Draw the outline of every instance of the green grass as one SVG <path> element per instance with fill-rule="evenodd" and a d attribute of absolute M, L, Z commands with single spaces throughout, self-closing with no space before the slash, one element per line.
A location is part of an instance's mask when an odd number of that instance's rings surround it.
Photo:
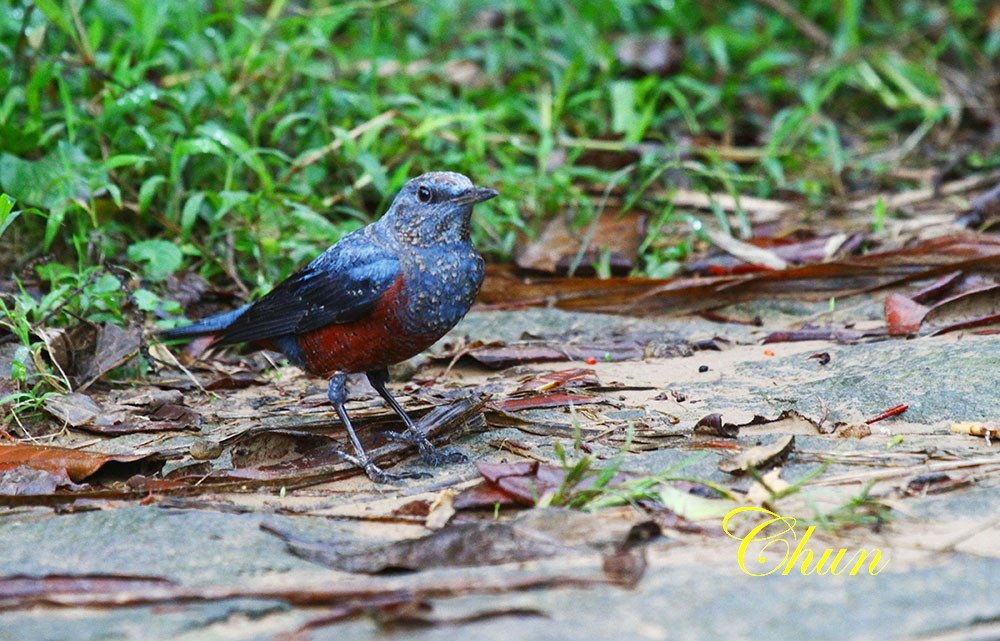
<path fill-rule="evenodd" d="M 500 190 L 503 197 L 477 208 L 475 242 L 494 260 L 510 258 L 520 233 L 533 234 L 547 218 L 570 212 L 583 230 L 612 182 L 624 187 L 624 209 L 639 208 L 655 221 L 642 247 L 640 272 L 668 276 L 687 253 L 696 229 L 690 212 L 672 209 L 668 190 L 681 180 L 690 189 L 800 200 L 817 209 L 854 190 L 897 185 L 885 171 L 903 164 L 928 165 L 950 157 L 956 144 L 968 149 L 960 173 L 1000 163 L 997 150 L 981 146 L 986 125 L 974 104 L 1000 60 L 1000 32 L 984 18 L 988 3 L 965 0 L 822 0 L 796 4 L 818 39 L 764 4 L 747 0 L 567 1 L 508 0 L 498 3 L 453 0 L 313 2 L 90 0 L 15 0 L 0 12 L 0 193 L 0 275 L 38 283 L 27 293 L 8 293 L 3 325 L 9 330 L 23 319 L 59 326 L 84 318 L 123 322 L 126 308 L 137 307 L 161 318 L 177 311 L 163 287 L 170 276 L 189 270 L 250 296 L 263 291 L 347 232 L 377 217 L 406 179 L 429 169 L 455 169 Z M 615 39 L 628 33 L 671 39 L 679 54 L 676 69 L 666 74 L 638 74 L 617 60 Z M 746 218 L 717 212 L 717 225 L 745 234 Z M 89 282 L 70 302 L 43 300 Z M 645 151 L 636 159 L 623 154 L 638 142 Z M 611 158 L 626 158 L 628 166 L 601 167 Z M 500 8 L 485 20 L 484 7 Z"/>

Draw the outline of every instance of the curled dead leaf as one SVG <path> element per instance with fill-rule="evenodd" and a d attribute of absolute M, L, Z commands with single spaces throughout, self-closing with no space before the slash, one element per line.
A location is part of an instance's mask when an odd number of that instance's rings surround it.
<path fill-rule="evenodd" d="M 794 448 L 794 435 L 785 435 L 768 444 L 753 447 L 728 460 L 720 462 L 718 467 L 721 471 L 736 475 L 744 474 L 752 467 L 759 470 L 766 469 L 784 459 Z"/>
<path fill-rule="evenodd" d="M 50 446 L 18 444 L 14 445 L 0 446 L 0 472 L 23 466 L 65 475 L 74 482 L 79 482 L 93 475 L 106 465 L 115 463 L 132 464 L 150 458 L 137 455 L 128 456 L 103 454 L 89 451 Z"/>

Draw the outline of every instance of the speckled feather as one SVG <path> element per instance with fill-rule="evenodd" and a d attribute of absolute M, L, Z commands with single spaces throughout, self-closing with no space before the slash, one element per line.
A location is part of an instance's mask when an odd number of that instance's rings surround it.
<path fill-rule="evenodd" d="M 292 362 L 313 373 L 328 376 L 337 371 L 356 372 L 377 370 L 420 353 L 444 335 L 468 312 L 484 279 L 484 264 L 468 237 L 473 204 L 496 195 L 492 190 L 476 189 L 466 176 L 449 172 L 433 172 L 408 181 L 382 219 L 346 236 L 261 299 L 243 309 L 206 319 L 190 326 L 164 332 L 167 337 L 191 336 L 201 333 L 216 333 L 222 343 L 252 342 L 270 345 L 284 352 Z"/>

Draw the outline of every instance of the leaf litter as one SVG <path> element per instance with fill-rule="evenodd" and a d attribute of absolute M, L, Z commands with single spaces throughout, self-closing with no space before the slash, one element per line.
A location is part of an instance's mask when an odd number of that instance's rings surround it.
<path fill-rule="evenodd" d="M 175 365 L 166 360 L 145 385 L 108 383 L 108 375 L 141 352 L 141 337 L 134 331 L 93 327 L 48 337 L 49 356 L 66 367 L 72 388 L 45 400 L 44 409 L 63 429 L 55 444 L 0 445 L 0 499 L 11 505 L 86 505 L 85 501 L 140 500 L 165 508 L 285 516 L 266 525 L 293 553 L 354 578 L 342 584 L 301 580 L 288 587 L 267 576 L 239 585 L 189 586 L 168 578 L 106 575 L 7 577 L 0 579 L 0 609 L 46 606 L 113 607 L 255 597 L 332 610 L 314 619 L 314 627 L 375 611 L 386 626 L 459 625 L 477 617 L 432 617 L 433 600 L 456 595 L 584 585 L 636 585 L 659 547 L 692 538 L 714 540 L 710 524 L 733 505 L 768 503 L 780 492 L 783 509 L 808 511 L 808 505 L 829 505 L 848 530 L 867 527 L 843 510 L 857 488 L 871 481 L 868 497 L 908 501 L 973 488 L 1000 476 L 994 454 L 995 415 L 954 410 L 948 434 L 928 428 L 919 399 L 879 396 L 844 420 L 848 408 L 832 386 L 856 359 L 858 344 L 886 344 L 905 334 L 920 336 L 912 350 L 962 349 L 958 339 L 933 335 L 989 326 L 996 314 L 996 277 L 1000 246 L 989 233 L 956 233 L 898 244 L 863 236 L 875 249 L 860 254 L 861 236 L 825 233 L 788 242 L 758 238 L 747 241 L 767 253 L 723 243 L 736 263 L 717 256 L 699 267 L 713 276 L 656 280 L 543 277 L 491 266 L 483 309 L 534 306 L 655 314 L 662 334 L 629 332 L 592 342 L 555 330 L 503 342 L 479 336 L 422 364 L 400 398 L 432 429 L 432 438 L 478 451 L 476 469 L 449 470 L 396 492 L 395 506 L 375 507 L 373 491 L 337 453 L 344 439 L 315 382 L 285 370 L 265 374 L 263 361 L 192 352 Z M 384 437 L 399 423 L 370 393 L 350 404 L 362 437 L 383 464 L 410 461 L 413 451 Z M 728 323 L 745 315 L 739 303 L 769 297 L 824 301 L 851 295 L 880 311 L 858 318 L 834 308 L 784 317 L 750 315 L 756 322 Z M 392 538 L 324 535 L 294 527 L 298 519 L 323 517 L 351 507 L 356 522 L 375 524 Z M 697 310 L 706 314 L 687 318 L 679 340 L 661 335 L 681 325 L 676 315 Z M 481 616 L 535 616 L 546 611 L 500 609 Z M 995 341 L 958 333 L 988 351 Z M 584 510 L 546 508 L 563 500 Z M 451 366 L 450 376 L 426 374 Z M 780 395 L 798 389 L 794 400 Z"/>

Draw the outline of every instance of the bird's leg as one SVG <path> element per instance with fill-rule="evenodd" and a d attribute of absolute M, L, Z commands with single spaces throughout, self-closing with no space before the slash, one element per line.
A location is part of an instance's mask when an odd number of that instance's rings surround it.
<path fill-rule="evenodd" d="M 330 379 L 328 389 L 328 398 L 333 405 L 350 438 L 356 454 L 353 456 L 344 452 L 337 452 L 341 457 L 363 469 L 367 476 L 376 483 L 383 483 L 413 476 L 404 474 L 394 474 L 386 472 L 376 465 L 366 452 L 345 410 L 347 374 L 339 372 Z"/>
<path fill-rule="evenodd" d="M 425 431 L 417 426 L 389 391 L 387 385 L 389 378 L 388 370 L 384 368 L 367 372 L 367 376 L 371 385 L 385 401 L 402 420 L 407 428 L 403 433 L 393 434 L 392 438 L 415 445 L 419 449 L 422 459 L 432 465 L 440 465 L 446 463 L 466 462 L 467 458 L 462 453 L 455 450 L 436 448 L 428 439 Z"/>

